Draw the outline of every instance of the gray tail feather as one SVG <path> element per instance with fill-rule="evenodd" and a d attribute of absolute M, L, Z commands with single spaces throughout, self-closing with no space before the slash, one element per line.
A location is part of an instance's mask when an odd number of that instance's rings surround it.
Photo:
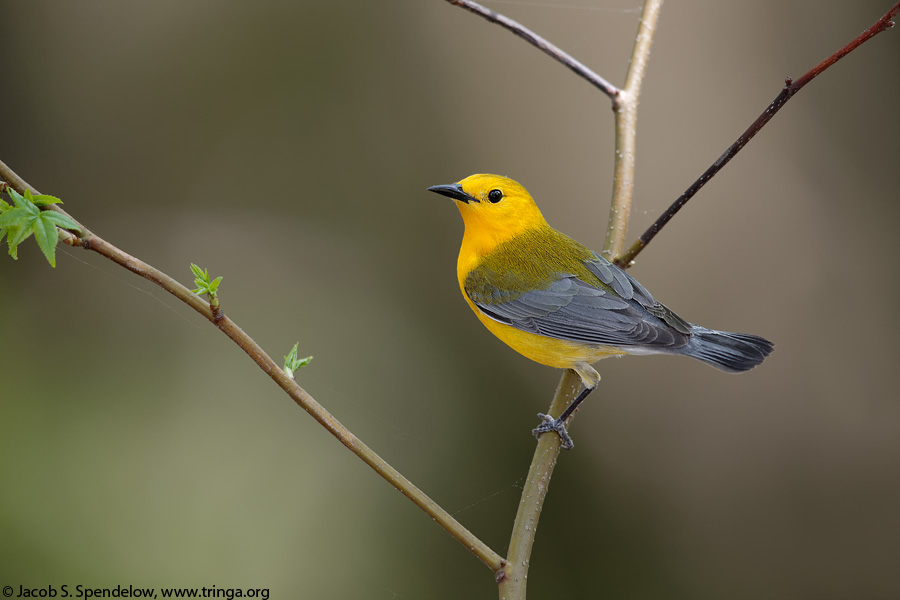
<path fill-rule="evenodd" d="M 773 343 L 761 337 L 749 334 L 724 332 L 707 329 L 696 325 L 692 327 L 690 340 L 680 353 L 703 361 L 723 371 L 734 373 L 746 371 L 759 365 L 774 349 Z"/>

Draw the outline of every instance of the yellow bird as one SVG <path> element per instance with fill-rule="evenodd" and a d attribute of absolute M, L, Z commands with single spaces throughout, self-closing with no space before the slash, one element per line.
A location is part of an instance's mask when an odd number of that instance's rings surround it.
<path fill-rule="evenodd" d="M 552 430 L 558 433 L 566 449 L 573 445 L 564 425 L 567 419 L 601 380 L 592 363 L 612 355 L 673 354 L 694 357 L 726 372 L 743 372 L 760 364 L 775 346 L 767 340 L 755 335 L 717 331 L 691 324 L 654 299 L 644 287 L 615 264 L 549 226 L 529 193 L 516 181 L 499 175 L 475 174 L 453 184 L 432 186 L 428 190 L 454 199 L 464 221 L 465 229 L 457 265 L 458 284 L 468 305 L 490 332 L 522 355 L 544 365 L 575 370 L 584 384 L 583 390 L 557 419 L 539 413 L 542 422 L 534 431 L 535 437 Z"/>

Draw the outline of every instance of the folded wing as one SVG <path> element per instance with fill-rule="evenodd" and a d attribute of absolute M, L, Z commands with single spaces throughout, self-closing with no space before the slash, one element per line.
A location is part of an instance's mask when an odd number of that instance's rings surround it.
<path fill-rule="evenodd" d="M 482 272 L 478 277 L 478 286 L 466 287 L 466 293 L 476 306 L 490 318 L 525 331 L 553 338 L 598 345 L 620 347 L 627 351 L 671 352 L 686 346 L 691 336 L 691 325 L 654 300 L 647 290 L 621 269 L 595 254 L 592 259 L 583 263 L 588 272 L 580 276 L 569 273 L 556 273 L 545 288 L 513 293 L 499 287 L 509 284 L 511 273 L 494 274 Z M 498 283 L 497 288 L 491 285 L 492 280 Z"/>

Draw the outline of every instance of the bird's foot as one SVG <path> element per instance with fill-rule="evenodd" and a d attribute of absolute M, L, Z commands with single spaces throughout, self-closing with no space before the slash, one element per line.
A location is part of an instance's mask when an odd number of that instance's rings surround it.
<path fill-rule="evenodd" d="M 537 417 L 541 418 L 543 422 L 535 428 L 532 432 L 535 437 L 539 439 L 544 433 L 555 432 L 560 437 L 562 448 L 569 450 L 573 448 L 574 444 L 565 427 L 565 420 L 555 419 L 548 415 L 539 412 Z"/>

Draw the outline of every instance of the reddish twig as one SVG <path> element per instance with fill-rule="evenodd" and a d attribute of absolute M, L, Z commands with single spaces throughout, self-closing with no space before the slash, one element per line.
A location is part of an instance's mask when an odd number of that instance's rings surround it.
<path fill-rule="evenodd" d="M 637 255 L 690 199 L 716 174 L 762 129 L 790 98 L 811 81 L 839 60 L 876 35 L 894 26 L 893 18 L 900 12 L 900 1 L 882 17 L 864 32 L 814 67 L 797 80 L 786 78 L 784 88 L 766 109 L 726 151 L 657 219 L 624 254 L 616 258 L 614 262 L 627 269 Z"/>
<path fill-rule="evenodd" d="M 596 87 L 614 101 L 619 94 L 620 90 L 573 57 L 547 40 L 515 21 L 505 16 L 469 0 L 446 0 L 451 4 L 461 7 L 490 21 L 499 25 L 533 45 L 564 65 Z"/>

